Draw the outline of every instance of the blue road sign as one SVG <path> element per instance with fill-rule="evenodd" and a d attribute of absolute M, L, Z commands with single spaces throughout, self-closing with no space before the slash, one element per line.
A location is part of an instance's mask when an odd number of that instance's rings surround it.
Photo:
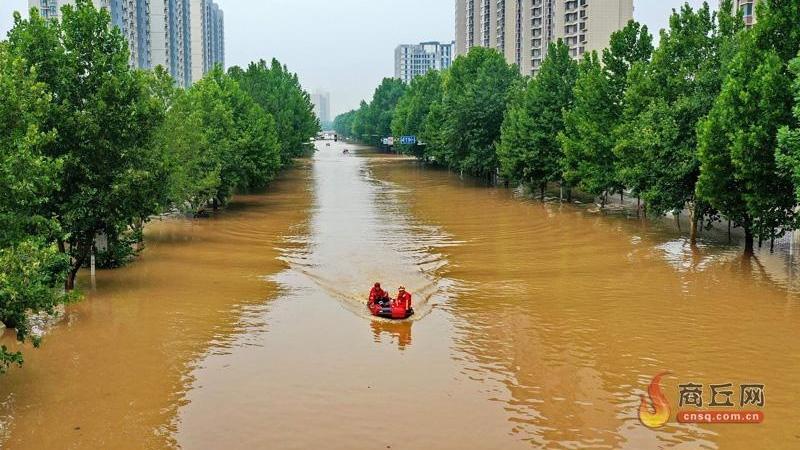
<path fill-rule="evenodd" d="M 402 136 L 400 139 L 400 143 L 403 145 L 412 145 L 416 144 L 417 140 L 416 136 Z"/>

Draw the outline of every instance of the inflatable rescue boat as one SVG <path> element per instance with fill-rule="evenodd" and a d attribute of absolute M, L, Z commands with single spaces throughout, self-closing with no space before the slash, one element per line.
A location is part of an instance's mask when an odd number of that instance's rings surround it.
<path fill-rule="evenodd" d="M 378 303 L 368 303 L 368 308 L 373 316 L 396 320 L 404 320 L 414 315 L 413 307 L 406 310 L 403 306 L 382 305 Z"/>

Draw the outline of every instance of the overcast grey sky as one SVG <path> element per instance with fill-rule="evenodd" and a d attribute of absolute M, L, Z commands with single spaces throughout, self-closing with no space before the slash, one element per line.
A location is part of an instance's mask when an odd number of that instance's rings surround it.
<path fill-rule="evenodd" d="M 451 41 L 454 36 L 454 0 L 216 0 L 225 12 L 226 44 L 226 61 L 228 65 L 245 65 L 252 60 L 277 58 L 298 74 L 305 88 L 310 91 L 319 89 L 331 92 L 332 114 L 335 115 L 356 107 L 361 99 L 368 98 L 383 77 L 393 76 L 394 48 L 401 43 L 415 43 L 428 40 Z M 665 26 L 671 10 L 683 4 L 685 0 L 635 0 L 635 18 L 648 25 L 654 33 Z M 12 23 L 12 11 L 27 9 L 28 0 L 0 0 L 0 35 L 4 38 Z M 692 6 L 702 5 L 702 0 L 687 0 Z"/>

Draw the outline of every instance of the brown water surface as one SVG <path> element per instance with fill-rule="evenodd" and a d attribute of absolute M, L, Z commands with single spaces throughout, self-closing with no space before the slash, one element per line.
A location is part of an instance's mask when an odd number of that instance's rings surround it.
<path fill-rule="evenodd" d="M 622 217 L 606 217 L 578 208 L 520 200 L 507 190 L 486 188 L 441 171 L 424 169 L 412 161 L 360 151 L 350 157 L 341 153 L 347 144 L 333 144 L 288 174 L 265 194 L 238 198 L 231 208 L 212 219 L 158 221 L 147 228 L 148 247 L 140 261 L 124 269 L 101 273 L 86 300 L 68 308 L 67 319 L 48 334 L 41 350 L 26 349 L 26 366 L 0 379 L 3 448 L 321 448 L 342 449 L 671 448 L 800 448 L 800 327 L 800 296 L 794 292 L 793 260 L 762 256 L 754 262 L 742 261 L 736 248 L 708 244 L 695 253 L 675 230 Z M 679 383 L 762 383 L 766 385 L 765 423 L 758 425 L 667 425 L 653 432 L 637 421 L 638 400 L 655 374 L 667 370 L 663 388 L 675 409 Z M 372 321 L 363 307 L 364 291 L 377 279 L 393 289 L 403 282 L 414 294 L 418 314 L 409 322 Z"/>

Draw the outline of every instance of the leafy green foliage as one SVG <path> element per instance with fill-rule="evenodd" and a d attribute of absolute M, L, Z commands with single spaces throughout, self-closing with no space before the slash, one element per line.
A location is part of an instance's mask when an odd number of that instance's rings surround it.
<path fill-rule="evenodd" d="M 28 314 L 43 312 L 55 315 L 55 307 L 68 301 L 71 297 L 55 288 L 65 281 L 69 266 L 68 261 L 54 246 L 45 244 L 40 240 L 30 238 L 12 246 L 0 249 L 0 319 L 6 326 L 15 328 L 17 340 L 24 342 L 32 336 L 28 323 Z M 0 373 L 4 373 L 11 364 L 21 365 L 23 360 L 20 352 L 11 352 L 3 345 L 0 349 Z M 35 346 L 39 346 L 39 339 L 34 337 L 33 342 Z"/>
<path fill-rule="evenodd" d="M 56 137 L 44 150 L 45 155 L 64 161 L 59 188 L 45 206 L 47 215 L 56 219 L 67 236 L 61 246 L 73 259 L 67 288 L 73 288 L 75 275 L 81 266 L 86 263 L 96 236 L 144 219 L 158 210 L 157 197 L 150 194 L 163 182 L 163 173 L 158 166 L 153 145 L 154 133 L 163 118 L 163 110 L 150 94 L 146 74 L 129 70 L 126 42 L 118 30 L 109 26 L 110 18 L 106 9 L 96 10 L 90 1 L 78 0 L 75 7 L 68 5 L 62 9 L 63 19 L 61 23 L 42 18 L 35 11 L 29 20 L 23 20 L 17 14 L 14 27 L 9 34 L 9 49 L 12 55 L 23 59 L 38 70 L 30 72 L 53 94 L 45 124 L 47 129 L 58 129 Z"/>
<path fill-rule="evenodd" d="M 623 122 L 617 129 L 616 155 L 619 159 L 619 170 L 621 182 L 643 197 L 651 214 L 660 215 L 688 207 L 692 217 L 692 242 L 696 240 L 697 222 L 702 216 L 711 213 L 706 203 L 697 201 L 695 193 L 697 181 L 700 174 L 700 162 L 697 155 L 697 126 L 707 115 L 721 87 L 720 66 L 723 51 L 734 30 L 719 26 L 709 6 L 705 5 L 696 11 L 686 4 L 671 16 L 669 29 L 662 31 L 660 44 L 654 53 L 651 62 L 638 65 L 629 74 L 629 85 L 626 96 Z M 729 8 L 720 13 L 720 20 L 729 15 Z"/>
<path fill-rule="evenodd" d="M 264 60 L 251 63 L 246 70 L 236 67 L 229 69 L 228 73 L 255 102 L 259 106 L 273 117 L 281 151 L 281 160 L 284 165 L 288 164 L 293 158 L 301 156 L 307 152 L 310 138 L 314 137 L 320 129 L 319 120 L 314 114 L 309 94 L 303 90 L 296 74 L 290 72 L 274 58 L 269 66 Z"/>
<path fill-rule="evenodd" d="M 614 107 L 614 91 L 610 80 L 604 71 L 596 53 L 587 54 L 579 66 L 579 74 L 574 87 L 575 104 L 573 108 L 564 113 L 564 130 L 558 135 L 563 151 L 563 158 L 562 162 L 563 178 L 566 183 L 594 196 L 602 196 L 622 188 L 617 181 L 613 148 L 615 144 L 611 131 L 616 126 L 618 117 Z"/>
<path fill-rule="evenodd" d="M 425 129 L 427 119 L 431 110 L 432 104 L 441 103 L 442 97 L 442 73 L 434 70 L 413 79 L 408 88 L 397 104 L 391 127 L 393 136 L 398 137 L 406 135 L 417 136 L 418 144 L 409 146 L 404 150 L 408 153 L 424 160 L 425 155 L 424 146 L 419 145 L 419 141 Z"/>
<path fill-rule="evenodd" d="M 16 330 L 20 342 L 30 338 L 29 316 L 40 312 L 53 313 L 56 306 L 73 298 L 76 274 L 88 261 L 98 242 L 107 242 L 108 246 L 96 252 L 98 267 L 115 268 L 133 259 L 143 240 L 143 227 L 152 215 L 173 209 L 196 212 L 209 203 L 225 203 L 234 192 L 263 188 L 292 157 L 300 154 L 318 128 L 308 97 L 302 90 L 296 77 L 275 61 L 270 69 L 262 62 L 236 74 L 247 84 L 249 92 L 218 66 L 187 91 L 178 89 L 166 70 L 140 71 L 129 68 L 127 42 L 116 27 L 111 27 L 108 10 L 95 8 L 90 0 L 79 0 L 62 8 L 62 21 L 42 18 L 34 8 L 28 20 L 17 14 L 8 42 L 0 42 L 0 174 L 0 310 L 0 321 Z M 0 347 L 0 373 L 23 361 L 21 353 Z M 278 141 L 278 127 L 272 113 L 279 117 L 283 141 Z"/>
<path fill-rule="evenodd" d="M 68 259 L 47 241 L 61 234 L 58 223 L 40 212 L 57 187 L 62 161 L 44 155 L 41 150 L 55 139 L 55 131 L 43 131 L 41 127 L 51 99 L 43 84 L 36 81 L 35 73 L 27 73 L 24 61 L 9 54 L 7 46 L 0 42 L 0 92 L 4 93 L 0 98 L 0 190 L 3 194 L 0 198 L 0 322 L 16 329 L 18 340 L 23 341 L 31 337 L 26 314 L 44 312 L 54 313 L 54 307 L 70 299 L 60 289 L 68 271 Z M 0 373 L 4 373 L 12 364 L 22 365 L 22 353 L 9 351 L 5 345 L 0 350 Z"/>
<path fill-rule="evenodd" d="M 339 135 L 346 137 L 352 137 L 352 133 L 353 125 L 357 111 L 353 110 L 346 113 L 340 115 L 336 117 L 333 123 L 333 128 L 335 132 Z"/>
<path fill-rule="evenodd" d="M 779 133 L 779 146 L 776 156 L 776 160 L 779 169 L 784 177 L 790 178 L 793 182 L 796 201 L 800 203 L 800 127 L 784 126 Z M 793 59 L 790 65 L 790 69 L 795 77 L 793 85 L 794 97 L 794 107 L 793 112 L 796 122 L 800 124 L 800 57 Z"/>
<path fill-rule="evenodd" d="M 615 109 L 615 114 L 620 115 L 625 93 L 628 83 L 628 75 L 632 66 L 638 63 L 650 61 L 653 51 L 653 38 L 647 27 L 631 20 L 622 30 L 612 33 L 608 47 L 602 51 L 602 60 L 612 94 L 613 102 L 608 106 Z"/>
<path fill-rule="evenodd" d="M 562 181 L 562 163 L 563 153 L 557 136 L 564 131 L 564 113 L 572 108 L 574 97 L 573 91 L 578 74 L 578 66 L 570 56 L 568 47 L 560 40 L 550 46 L 539 73 L 523 90 L 520 98 L 511 104 L 502 129 L 502 137 L 498 150 L 503 175 L 512 181 L 526 183 L 543 189 L 547 182 Z"/>
<path fill-rule="evenodd" d="M 334 127 L 336 131 L 344 136 L 351 137 L 374 144 L 378 144 L 381 138 L 391 136 L 393 120 L 396 108 L 407 87 L 400 79 L 385 78 L 375 91 L 370 103 L 362 101 L 358 109 L 340 116 L 334 121 Z"/>
<path fill-rule="evenodd" d="M 565 112 L 565 130 L 558 135 L 564 154 L 562 165 L 564 181 L 570 186 L 576 186 L 582 191 L 600 198 L 604 204 L 606 196 L 625 189 L 617 172 L 618 160 L 613 150 L 616 142 L 613 132 L 622 122 L 625 94 L 631 69 L 634 65 L 649 61 L 653 50 L 652 39 L 647 28 L 632 20 L 623 29 L 612 34 L 608 48 L 604 49 L 602 56 L 602 65 L 594 53 L 585 56 L 579 67 L 579 72 L 574 89 L 575 103 L 573 109 Z"/>
<path fill-rule="evenodd" d="M 499 165 L 496 147 L 500 137 L 500 131 L 504 115 L 512 90 L 520 78 L 518 68 L 508 64 L 503 56 L 495 50 L 475 46 L 466 56 L 456 59 L 443 80 L 443 89 L 441 107 L 437 112 L 441 121 L 429 122 L 428 134 L 438 131 L 433 139 L 433 151 L 440 156 L 436 160 L 444 165 L 473 175 L 487 177 L 494 176 Z"/>
<path fill-rule="evenodd" d="M 795 226 L 795 203 L 790 175 L 784 170 L 779 170 L 776 154 L 780 155 L 778 148 L 778 130 L 793 123 L 791 85 L 792 77 L 787 63 L 797 55 L 800 44 L 800 1 L 767 0 L 759 3 L 757 23 L 751 31 L 740 33 L 736 50 L 724 68 L 725 77 L 720 95 L 716 99 L 708 118 L 701 124 L 699 134 L 699 157 L 701 164 L 701 172 L 697 187 L 698 195 L 746 230 L 746 253 L 752 253 L 754 237 L 769 239 L 780 235 Z"/>
<path fill-rule="evenodd" d="M 274 120 L 243 91 L 235 80 L 217 67 L 179 98 L 174 107 L 174 119 L 168 118 L 167 123 L 183 120 L 199 125 L 202 136 L 190 128 L 180 128 L 180 134 L 176 136 L 176 154 L 188 162 L 184 169 L 175 172 L 179 179 L 173 184 L 186 196 L 182 199 L 194 204 L 208 200 L 225 203 L 236 190 L 245 190 L 263 187 L 274 178 L 281 166 L 281 154 Z M 192 140 L 197 137 L 202 151 L 198 152 L 192 145 Z"/>

